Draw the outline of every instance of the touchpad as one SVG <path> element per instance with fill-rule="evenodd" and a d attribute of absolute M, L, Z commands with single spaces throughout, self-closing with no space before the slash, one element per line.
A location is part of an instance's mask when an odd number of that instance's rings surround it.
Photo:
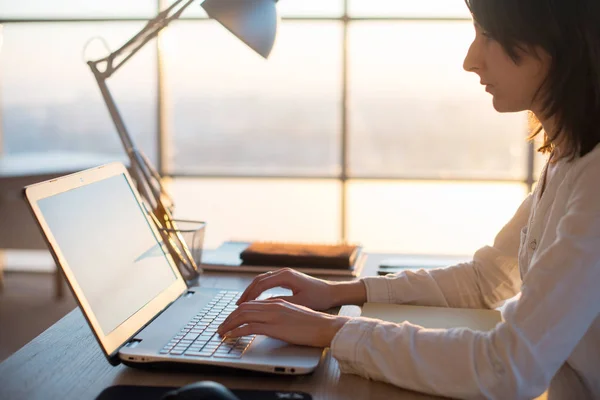
<path fill-rule="evenodd" d="M 274 288 L 264 292 L 258 297 L 258 300 L 263 300 L 275 297 L 286 296 L 290 296 L 293 294 L 291 290 L 283 288 L 277 287 L 279 288 Z M 338 307 L 334 307 L 327 310 L 323 310 L 322 312 L 332 315 L 338 315 L 342 307 Z"/>
<path fill-rule="evenodd" d="M 293 294 L 291 290 L 279 287 L 275 288 L 273 288 L 266 291 L 261 294 L 258 298 L 258 300 L 263 300 L 276 297 L 285 296 L 290 296 Z"/>

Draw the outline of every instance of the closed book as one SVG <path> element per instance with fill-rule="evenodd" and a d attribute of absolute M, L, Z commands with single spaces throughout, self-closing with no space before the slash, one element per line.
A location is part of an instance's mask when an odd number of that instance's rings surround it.
<path fill-rule="evenodd" d="M 351 252 L 337 254 L 338 261 L 330 264 L 320 261 L 315 264 L 305 263 L 309 258 L 298 258 L 304 262 L 291 262 L 286 258 L 277 258 L 281 263 L 276 262 L 275 259 L 256 258 L 250 262 L 242 260 L 241 256 L 245 250 L 250 248 L 253 242 L 233 241 L 226 241 L 215 250 L 205 250 L 202 255 L 201 268 L 206 271 L 239 272 L 252 272 L 257 273 L 275 270 L 284 267 L 290 267 L 300 272 L 317 276 L 341 276 L 354 277 L 359 276 L 366 260 L 366 255 L 359 246 Z M 331 261 L 336 258 L 333 252 L 323 259 Z M 349 260 L 353 263 L 348 267 L 339 260 L 345 259 Z M 247 252 L 250 256 L 261 253 Z M 313 251 L 312 256 L 323 253 L 317 253 Z"/>
<path fill-rule="evenodd" d="M 352 267 L 360 251 L 360 247 L 356 245 L 336 244 L 289 243 L 283 242 L 252 242 L 249 246 L 241 252 L 240 257 L 244 264 L 249 265 L 265 265 L 295 267 L 349 269 Z"/>

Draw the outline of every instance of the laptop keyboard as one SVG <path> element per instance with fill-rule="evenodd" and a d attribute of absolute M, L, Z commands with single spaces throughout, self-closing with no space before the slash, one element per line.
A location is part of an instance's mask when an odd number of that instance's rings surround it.
<path fill-rule="evenodd" d="M 224 339 L 217 332 L 218 327 L 226 318 L 229 314 L 237 308 L 236 302 L 243 293 L 235 291 L 221 291 L 168 342 L 160 352 L 160 354 L 182 355 L 196 357 L 211 357 L 235 359 L 240 358 L 256 336 L 252 335 L 237 338 L 230 338 Z"/>

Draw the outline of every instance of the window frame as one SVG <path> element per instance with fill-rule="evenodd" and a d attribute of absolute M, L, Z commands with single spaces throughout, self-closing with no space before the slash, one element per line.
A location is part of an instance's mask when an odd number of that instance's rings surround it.
<path fill-rule="evenodd" d="M 353 180 L 370 181 L 411 181 L 500 182 L 522 183 L 530 192 L 535 182 L 536 159 L 534 143 L 523 144 L 527 148 L 526 167 L 526 177 L 522 180 L 514 179 L 452 178 L 425 178 L 414 175 L 385 177 L 379 176 L 364 176 L 354 177 L 349 174 L 348 146 L 349 142 L 349 76 L 348 72 L 349 58 L 349 45 L 348 34 L 350 25 L 357 21 L 371 21 L 394 22 L 419 21 L 427 22 L 436 21 L 471 21 L 465 17 L 424 17 L 390 16 L 352 16 L 349 11 L 350 0 L 341 0 L 343 4 L 343 13 L 338 17 L 298 16 L 285 16 L 280 19 L 284 21 L 308 22 L 323 21 L 332 21 L 342 24 L 342 69 L 341 73 L 342 85 L 341 95 L 340 152 L 340 173 L 336 176 L 275 176 L 261 175 L 257 176 L 222 174 L 211 175 L 192 173 L 172 173 L 168 157 L 172 143 L 172 135 L 166 123 L 165 66 L 164 59 L 165 55 L 159 40 L 155 40 L 156 51 L 157 97 L 156 128 L 157 170 L 164 178 L 209 178 L 218 179 L 225 178 L 248 179 L 310 179 L 335 180 L 341 183 L 340 200 L 340 240 L 345 241 L 348 235 L 348 206 L 348 182 Z M 147 19 L 134 17 L 124 18 L 113 17 L 107 18 L 0 18 L 0 25 L 27 23 L 117 22 L 132 22 L 147 21 Z M 184 17 L 180 19 L 187 21 L 208 21 L 205 17 Z M 156 0 L 158 9 L 164 6 L 165 0 Z M 0 124 L 0 153 L 2 153 L 2 128 Z"/>

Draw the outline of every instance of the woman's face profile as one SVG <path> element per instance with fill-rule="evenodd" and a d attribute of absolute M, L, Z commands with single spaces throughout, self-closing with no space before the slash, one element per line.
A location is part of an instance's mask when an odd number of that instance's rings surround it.
<path fill-rule="evenodd" d="M 475 38 L 468 51 L 463 66 L 465 70 L 476 73 L 480 78 L 480 82 L 493 97 L 494 108 L 499 112 L 516 112 L 530 110 L 535 112 L 540 110 L 534 97 L 547 75 L 550 64 L 550 56 L 541 49 L 536 50 L 539 57 L 519 49 L 517 51 L 520 58 L 516 63 L 506 52 L 499 42 L 495 41 L 475 20 Z"/>

